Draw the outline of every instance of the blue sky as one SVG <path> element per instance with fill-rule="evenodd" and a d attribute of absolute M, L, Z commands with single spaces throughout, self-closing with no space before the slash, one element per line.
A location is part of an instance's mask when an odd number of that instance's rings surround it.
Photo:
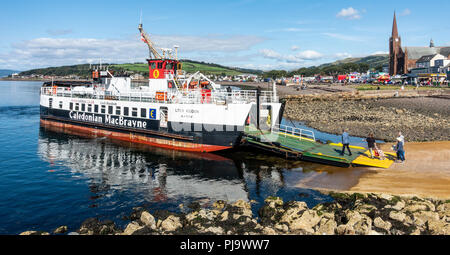
<path fill-rule="evenodd" d="M 122 0 L 94 1 L 9 0 L 1 2 L 0 17 L 0 69 L 26 70 L 33 68 L 84 63 L 113 62 L 117 63 L 134 62 L 143 62 L 148 55 L 146 45 L 140 41 L 137 27 L 142 9 L 144 28 L 159 47 L 180 46 L 179 57 L 234 66 L 263 69 L 293 69 L 325 63 L 348 57 L 359 57 L 388 51 L 388 40 L 391 32 L 393 13 L 395 9 L 403 45 L 414 46 L 427 46 L 431 37 L 439 46 L 450 45 L 450 22 L 445 22 L 450 5 L 449 0 L 435 0 L 429 6 L 423 1 L 381 1 L 336 1 L 270 0 L 186 1 Z"/>

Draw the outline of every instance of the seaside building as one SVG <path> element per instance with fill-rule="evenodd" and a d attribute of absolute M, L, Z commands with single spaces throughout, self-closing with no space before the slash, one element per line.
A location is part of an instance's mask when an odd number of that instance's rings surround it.
<path fill-rule="evenodd" d="M 416 64 L 416 68 L 428 68 L 435 67 L 437 61 L 442 61 L 447 60 L 447 58 L 440 54 L 436 54 L 432 55 L 429 55 L 423 56 L 419 59 L 417 60 Z"/>
<path fill-rule="evenodd" d="M 392 34 L 389 40 L 389 47 L 390 51 L 389 60 L 389 75 L 400 75 L 409 73 L 413 69 L 418 68 L 422 69 L 427 67 L 417 66 L 417 64 L 421 64 L 427 61 L 424 57 L 429 58 L 427 57 L 433 56 L 429 61 L 430 66 L 428 67 L 434 66 L 434 60 L 439 59 L 447 60 L 450 59 L 450 47 L 436 47 L 432 38 L 428 47 L 413 47 L 407 46 L 403 47 L 401 43 L 401 38 L 398 32 L 396 17 L 395 12 L 394 14 L 392 32 Z M 435 58 L 437 55 L 442 57 Z"/>

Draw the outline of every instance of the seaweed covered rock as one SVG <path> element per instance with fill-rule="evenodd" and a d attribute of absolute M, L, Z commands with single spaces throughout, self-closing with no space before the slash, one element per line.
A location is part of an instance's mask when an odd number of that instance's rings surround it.
<path fill-rule="evenodd" d="M 152 229 L 155 229 L 156 227 L 156 222 L 154 217 L 149 212 L 145 211 L 144 210 L 141 214 L 140 218 L 141 222 Z"/>
<path fill-rule="evenodd" d="M 89 218 L 82 223 L 81 226 L 77 232 L 78 233 L 82 235 L 112 235 L 118 232 L 119 230 L 116 226 L 114 222 L 110 220 L 100 221 L 96 218 Z"/>
<path fill-rule="evenodd" d="M 289 229 L 293 231 L 300 230 L 301 230 L 309 234 L 313 234 L 314 232 L 314 227 L 320 222 L 321 218 L 322 217 L 318 215 L 316 211 L 312 210 L 305 210 L 299 218 L 294 219 L 289 225 Z"/>
<path fill-rule="evenodd" d="M 161 227 L 160 225 L 161 230 L 169 232 L 174 231 L 178 229 L 183 227 L 183 226 L 179 217 L 172 215 L 171 215 L 165 219 L 165 220 L 161 222 Z"/>

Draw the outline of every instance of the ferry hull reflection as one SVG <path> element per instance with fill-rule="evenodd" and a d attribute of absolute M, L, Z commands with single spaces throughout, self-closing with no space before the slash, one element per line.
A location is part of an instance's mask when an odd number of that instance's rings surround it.
<path fill-rule="evenodd" d="M 245 183 L 242 179 L 242 174 L 236 167 L 234 161 L 218 155 L 203 153 L 177 151 L 140 145 L 101 138 L 97 139 L 81 139 L 72 135 L 81 136 L 76 132 L 50 127 L 41 127 L 39 139 L 39 153 L 42 159 L 53 164 L 61 164 L 67 167 L 74 173 L 80 173 L 91 180 L 91 182 L 112 189 L 132 188 L 142 192 L 149 192 L 148 196 L 152 197 L 151 201 L 164 201 L 170 197 L 174 198 L 187 197 L 194 199 L 229 200 L 233 201 L 241 199 L 248 200 Z"/>
<path fill-rule="evenodd" d="M 264 204 L 264 199 L 268 196 L 279 196 L 286 200 L 299 200 L 299 193 L 309 193 L 303 201 L 310 201 L 312 206 L 317 201 L 323 199 L 323 195 L 311 190 L 296 188 L 296 184 L 303 178 L 309 178 L 311 171 L 315 172 L 320 165 L 310 163 L 290 161 L 246 151 L 241 151 L 220 155 L 205 153 L 185 152 L 152 147 L 104 138 L 84 139 L 77 133 L 52 127 L 41 127 L 39 138 L 39 154 L 43 160 L 56 166 L 60 166 L 74 178 L 85 178 L 89 183 L 89 187 L 98 204 L 98 199 L 111 198 L 107 203 L 126 203 L 133 206 L 146 206 L 157 207 L 161 209 L 176 209 L 180 203 L 187 204 L 198 200 L 203 204 L 209 204 L 214 201 L 221 200 L 232 202 L 239 200 L 249 201 L 254 200 L 260 205 Z"/>

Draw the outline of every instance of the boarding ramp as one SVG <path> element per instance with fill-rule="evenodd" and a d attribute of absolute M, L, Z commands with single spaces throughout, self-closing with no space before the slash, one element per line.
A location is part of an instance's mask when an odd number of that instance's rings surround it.
<path fill-rule="evenodd" d="M 277 133 L 281 135 L 284 135 L 284 138 L 289 137 L 287 136 L 291 137 L 296 138 L 300 140 L 304 139 L 312 141 L 316 141 L 314 132 L 310 130 L 303 129 L 286 125 L 276 124 L 272 129 L 272 133 Z"/>
<path fill-rule="evenodd" d="M 323 143 L 317 140 L 313 131 L 285 125 L 276 125 L 270 130 L 259 130 L 254 126 L 251 125 L 246 127 L 243 139 L 243 144 L 252 147 L 282 156 L 289 159 L 308 161 L 318 163 L 343 167 L 360 166 L 384 168 L 388 168 L 392 165 L 394 158 L 394 154 L 390 153 L 385 153 L 386 158 L 382 160 L 376 156 L 373 160 L 367 148 L 356 146 L 350 146 L 353 155 L 348 155 L 348 151 L 343 155 L 341 155 L 342 148 L 342 144 L 338 143 Z"/>

